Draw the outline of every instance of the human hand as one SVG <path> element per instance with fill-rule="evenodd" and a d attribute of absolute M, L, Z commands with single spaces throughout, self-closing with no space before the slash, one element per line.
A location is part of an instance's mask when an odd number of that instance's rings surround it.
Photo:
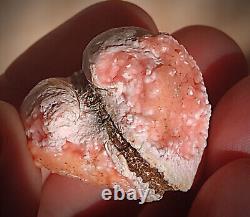
<path fill-rule="evenodd" d="M 243 78 L 247 75 L 247 69 L 244 57 L 238 46 L 227 36 L 218 30 L 208 27 L 197 26 L 187 27 L 172 34 L 180 43 L 184 45 L 197 62 L 202 71 L 210 99 L 213 105 L 213 112 L 209 135 L 208 146 L 199 169 L 194 186 L 188 193 L 176 192 L 166 193 L 164 198 L 159 202 L 139 206 L 137 202 L 124 201 L 120 202 L 101 200 L 101 188 L 87 184 L 78 180 L 51 174 L 46 180 L 42 178 L 40 170 L 34 166 L 31 155 L 27 149 L 24 131 L 17 111 L 24 97 L 37 82 L 47 77 L 68 76 L 81 67 L 82 52 L 87 43 L 96 35 L 103 31 L 114 27 L 131 25 L 145 28 L 157 33 L 157 28 L 149 16 L 141 9 L 128 3 L 111 1 L 97 4 L 84 10 L 40 40 L 25 52 L 11 65 L 0 79 L 0 99 L 7 101 L 15 106 L 2 102 L 0 106 L 0 141 L 2 181 L 1 200 L 2 214 L 6 216 L 66 216 L 186 216 L 192 203 L 189 216 L 245 216 L 250 215 L 250 210 L 247 210 L 248 196 L 250 192 L 249 181 L 250 160 L 237 160 L 223 167 L 227 163 L 236 159 L 249 156 L 250 150 L 249 145 L 250 118 L 248 113 L 250 106 L 249 88 L 250 90 L 250 77 Z M 224 97 L 221 96 L 229 89 Z"/>

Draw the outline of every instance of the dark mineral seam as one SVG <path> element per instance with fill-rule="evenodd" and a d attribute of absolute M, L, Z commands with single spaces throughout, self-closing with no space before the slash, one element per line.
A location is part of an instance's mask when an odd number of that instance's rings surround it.
<path fill-rule="evenodd" d="M 149 188 L 154 189 L 156 194 L 163 195 L 165 191 L 172 190 L 173 189 L 164 178 L 163 173 L 158 171 L 156 168 L 151 167 L 149 163 L 144 159 L 140 155 L 138 151 L 124 138 L 122 134 L 117 127 L 106 110 L 104 103 L 103 105 L 102 97 L 96 87 L 88 82 L 85 86 L 81 86 L 80 89 L 79 82 L 75 86 L 80 92 L 83 96 L 84 102 L 90 110 L 95 112 L 97 119 L 97 123 L 105 128 L 111 142 L 116 148 L 118 151 L 126 160 L 130 171 L 135 173 L 137 177 L 141 177 L 144 183 L 149 183 Z M 76 84 L 73 81 L 77 79 L 72 79 L 73 84 Z"/>

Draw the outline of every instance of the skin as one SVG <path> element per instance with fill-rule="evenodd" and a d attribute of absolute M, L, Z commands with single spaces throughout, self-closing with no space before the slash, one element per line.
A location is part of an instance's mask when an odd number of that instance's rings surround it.
<path fill-rule="evenodd" d="M 101 200 L 101 187 L 83 183 L 78 180 L 42 172 L 33 164 L 32 158 L 26 146 L 26 139 L 18 111 L 21 102 L 30 89 L 41 79 L 57 76 L 67 76 L 81 68 L 81 55 L 84 48 L 92 37 L 105 30 L 115 27 L 130 25 L 143 27 L 148 29 L 152 32 L 157 32 L 157 28 L 150 16 L 141 9 L 132 4 L 118 1 L 111 1 L 96 4 L 85 9 L 38 41 L 14 61 L 0 78 L 0 112 L 0 133 L 1 205 L 1 216 L 92 216 L 138 216 L 142 217 L 155 215 L 160 216 L 187 216 L 191 217 L 200 216 L 250 216 L 250 210 L 248 204 L 250 189 L 250 118 L 249 114 L 250 106 L 250 81 L 245 58 L 237 44 L 230 38 L 219 30 L 210 27 L 198 26 L 188 26 L 172 34 L 187 48 L 194 57 L 202 71 L 212 105 L 213 111 L 209 133 L 208 146 L 203 157 L 194 185 L 188 193 L 172 192 L 165 194 L 164 199 L 159 202 L 138 206 L 137 202 L 126 201 L 118 202 Z M 198 44 L 196 40 L 201 40 Z"/>

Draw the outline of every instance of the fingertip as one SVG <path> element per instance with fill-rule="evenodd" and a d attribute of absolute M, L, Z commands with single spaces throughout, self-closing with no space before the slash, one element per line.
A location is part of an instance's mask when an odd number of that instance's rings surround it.
<path fill-rule="evenodd" d="M 250 109 L 250 75 L 239 82 L 225 94 L 214 110 L 213 115 L 211 120 L 208 143 L 207 154 L 207 161 L 206 174 L 210 175 L 216 170 L 220 167 L 232 160 L 243 157 L 250 157 L 250 117 L 249 113 Z"/>
<path fill-rule="evenodd" d="M 250 159 L 241 159 L 230 163 L 220 169 L 208 179 L 201 189 L 194 201 L 188 217 L 211 217 L 216 217 L 225 216 L 229 217 L 242 216 L 250 216 L 249 198 L 250 190 L 249 182 L 250 182 L 249 172 L 250 168 Z"/>
<path fill-rule="evenodd" d="M 38 216 L 57 217 L 57 216 L 64 217 L 69 217 L 76 216 L 74 217 L 97 216 L 116 216 L 118 215 L 122 217 L 129 216 L 135 216 L 139 211 L 141 207 L 138 203 L 138 201 L 130 201 L 126 200 L 118 201 L 114 201 L 113 197 L 107 201 L 102 199 L 102 194 L 103 186 L 88 184 L 76 178 L 67 177 L 54 174 L 51 174 L 47 179 L 44 185 L 42 194 Z"/>
<path fill-rule="evenodd" d="M 232 38 L 223 32 L 219 30 L 212 27 L 196 25 L 197 26 L 191 26 L 185 27 L 173 33 L 173 36 L 182 44 L 183 44 L 188 51 L 194 58 L 199 66 L 202 72 L 204 77 L 204 81 L 208 91 L 209 98 L 212 104 L 215 105 L 228 89 L 232 87 L 235 83 L 244 77 L 248 75 L 247 63 L 246 59 L 242 51 Z"/>
<path fill-rule="evenodd" d="M 95 185 L 87 184 L 80 180 L 79 179 L 53 174 L 49 176 L 44 184 L 42 193 L 38 215 L 40 217 L 45 216 L 50 217 L 70 217 L 75 215 L 83 210 L 84 210 L 101 200 L 101 187 Z"/>
<path fill-rule="evenodd" d="M 192 190 L 187 191 L 189 192 L 182 192 L 178 191 L 170 192 L 166 192 L 163 198 L 159 201 L 151 203 L 145 204 L 143 208 L 138 217 L 149 217 L 153 216 L 162 217 L 175 217 L 186 216 L 191 205 L 191 203 L 194 197 L 194 191 Z"/>
<path fill-rule="evenodd" d="M 0 101 L 0 124 L 1 122 L 0 131 L 0 159 L 1 181 L 1 214 L 5 216 L 15 216 L 19 215 L 26 216 L 35 216 L 38 208 L 41 186 L 41 181 L 40 172 L 34 165 L 31 155 L 26 146 L 26 138 L 20 118 L 15 108 L 6 102 Z"/>

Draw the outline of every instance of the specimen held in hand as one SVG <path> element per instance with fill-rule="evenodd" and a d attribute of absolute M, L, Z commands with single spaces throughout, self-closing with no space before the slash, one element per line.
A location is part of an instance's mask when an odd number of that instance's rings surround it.
<path fill-rule="evenodd" d="M 147 202 L 161 199 L 165 191 L 174 190 L 187 191 L 191 187 L 206 144 L 211 109 L 201 73 L 195 62 L 182 45 L 177 42 L 172 36 L 162 33 L 153 36 L 145 30 L 134 27 L 126 27 L 108 30 L 92 40 L 84 51 L 82 69 L 67 78 L 50 78 L 42 81 L 32 89 L 22 104 L 21 111 L 28 139 L 28 146 L 33 156 L 35 163 L 40 167 L 45 167 L 52 172 L 79 178 L 87 182 L 111 187 L 118 183 L 125 191 L 132 188 L 142 192 L 148 191 Z"/>

